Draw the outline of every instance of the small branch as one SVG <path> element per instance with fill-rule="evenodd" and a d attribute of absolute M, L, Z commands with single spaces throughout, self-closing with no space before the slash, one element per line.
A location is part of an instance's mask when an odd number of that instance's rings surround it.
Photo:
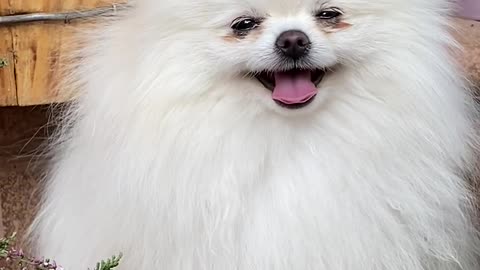
<path fill-rule="evenodd" d="M 14 15 L 0 16 L 0 26 L 7 25 L 35 22 L 42 21 L 62 21 L 67 23 L 73 20 L 93 17 L 102 15 L 115 14 L 117 10 L 126 8 L 128 6 L 125 4 L 115 4 L 110 7 L 106 7 L 89 10 L 81 11 L 58 13 L 32 13 L 28 14 Z"/>

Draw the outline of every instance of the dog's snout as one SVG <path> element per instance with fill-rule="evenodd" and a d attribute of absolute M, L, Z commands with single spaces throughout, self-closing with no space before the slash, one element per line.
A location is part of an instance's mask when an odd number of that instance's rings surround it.
<path fill-rule="evenodd" d="M 293 59 L 299 59 L 307 54 L 311 43 L 309 38 L 304 32 L 296 30 L 292 30 L 281 33 L 276 42 L 276 47 L 286 56 Z"/>

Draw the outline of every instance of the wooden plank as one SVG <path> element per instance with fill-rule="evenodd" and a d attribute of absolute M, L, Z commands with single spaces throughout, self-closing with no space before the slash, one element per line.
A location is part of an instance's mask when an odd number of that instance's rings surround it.
<path fill-rule="evenodd" d="M 66 25 L 61 22 L 51 23 L 44 23 L 41 22 L 18 25 L 12 28 L 13 36 L 13 44 L 17 57 L 16 68 L 17 90 L 18 104 L 21 106 L 44 104 L 67 101 L 69 96 L 59 93 L 57 85 L 61 82 L 61 75 L 63 68 L 61 61 L 70 51 L 64 47 L 72 37 L 74 27 L 81 27 L 86 23 L 78 24 L 70 24 Z M 21 0 L 14 0 L 13 7 L 16 12 L 56 12 L 73 10 L 88 9 L 112 4 L 113 0 L 53 0 L 43 1 Z"/>
<path fill-rule="evenodd" d="M 13 103 L 23 106 L 43 104 L 66 101 L 71 96 L 61 94 L 56 86 L 61 82 L 61 73 L 63 69 L 61 61 L 70 51 L 64 48 L 66 41 L 70 40 L 72 36 L 71 26 L 59 23 L 34 23 L 12 26 L 10 37 L 13 37 L 13 48 L 9 47 L 10 52 L 15 52 L 16 58 L 15 70 L 11 64 L 3 73 L 10 72 L 8 80 L 2 79 L 4 85 L 8 83 L 9 87 L 2 87 L 0 94 L 0 106 Z M 122 2 L 122 0 L 0 0 L 0 14 L 12 14 L 38 12 L 60 12 L 89 9 L 102 6 L 107 6 L 113 3 Z M 12 102 L 12 95 L 6 95 L 3 91 L 17 91 Z M 2 46 L 3 50 L 7 50 L 7 46 Z M 13 53 L 10 57 L 13 64 Z M 16 76 L 16 88 L 12 88 L 15 84 Z"/>
<path fill-rule="evenodd" d="M 16 61 L 16 80 L 18 105 L 25 106 L 55 103 L 67 101 L 71 98 L 71 93 L 69 93 L 67 87 L 62 87 L 63 78 L 66 71 L 66 61 L 69 57 L 73 48 L 72 44 L 82 43 L 80 42 L 73 42 L 78 29 L 89 24 L 81 23 L 82 24 L 45 23 L 34 23 L 26 25 L 19 25 L 14 28 L 13 44 L 17 54 Z"/>
<path fill-rule="evenodd" d="M 12 9 L 17 13 L 45 12 L 50 12 L 71 11 L 76 10 L 93 8 L 103 6 L 107 6 L 120 1 L 108 0 L 12 0 L 0 0 L 1 1 L 10 1 L 12 5 Z"/>
<path fill-rule="evenodd" d="M 15 63 L 11 29 L 8 27 L 0 27 L 0 106 L 8 106 L 17 105 L 17 99 L 15 77 Z"/>
<path fill-rule="evenodd" d="M 62 24 L 53 24 L 35 23 L 37 24 L 20 25 L 16 26 L 13 30 L 14 47 L 17 55 L 16 68 L 17 89 L 18 101 L 19 105 L 29 105 L 50 103 L 54 101 L 55 97 L 50 91 L 54 80 L 54 73 L 58 68 L 57 63 L 61 38 Z"/>
<path fill-rule="evenodd" d="M 10 4 L 12 0 L 0 0 L 0 15 L 8 15 L 14 13 L 14 12 Z"/>

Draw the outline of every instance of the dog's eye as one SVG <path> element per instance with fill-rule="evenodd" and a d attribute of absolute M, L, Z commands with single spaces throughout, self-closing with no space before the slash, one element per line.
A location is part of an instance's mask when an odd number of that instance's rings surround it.
<path fill-rule="evenodd" d="M 342 12 L 337 9 L 326 9 L 328 10 L 323 10 L 319 12 L 316 14 L 316 18 L 322 20 L 328 20 L 336 18 L 342 15 Z"/>
<path fill-rule="evenodd" d="M 251 18 L 240 18 L 233 21 L 231 27 L 234 30 L 240 32 L 244 32 L 249 31 L 255 28 L 259 25 L 257 21 L 255 19 Z"/>

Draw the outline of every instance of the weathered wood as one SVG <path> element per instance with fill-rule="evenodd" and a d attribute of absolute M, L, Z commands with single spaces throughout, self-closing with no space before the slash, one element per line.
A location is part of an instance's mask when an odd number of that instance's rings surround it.
<path fill-rule="evenodd" d="M 14 13 L 13 9 L 11 5 L 12 0 L 0 0 L 0 15 L 9 15 Z"/>
<path fill-rule="evenodd" d="M 88 9 L 103 6 L 109 5 L 115 2 L 119 2 L 120 1 L 104 0 L 0 0 L 0 2 L 11 2 L 11 9 L 16 13 L 46 12 L 58 12 L 78 10 Z M 0 3 L 0 11 L 2 6 Z"/>
<path fill-rule="evenodd" d="M 0 16 L 0 26 L 11 26 L 28 23 L 37 22 L 63 22 L 68 23 L 82 19 L 89 19 L 104 15 L 114 14 L 118 10 L 128 7 L 126 5 L 122 5 L 118 4 L 120 5 L 115 5 L 90 9 L 82 10 L 71 11 L 61 12 L 42 12 L 36 13 L 16 14 L 12 15 Z"/>
<path fill-rule="evenodd" d="M 63 46 L 73 37 L 72 25 L 61 22 L 38 22 L 12 26 L 10 31 L 13 38 L 13 48 L 16 56 L 15 75 L 10 78 L 16 78 L 17 92 L 15 101 L 18 105 L 23 106 L 53 103 L 68 100 L 68 97 L 58 92 L 56 86 L 61 79 L 61 59 L 70 52 Z M 28 0 L 0 0 L 0 12 L 11 14 L 38 12 L 61 12 L 90 9 L 99 7 L 108 6 L 121 1 L 111 0 L 40 0 L 36 1 Z M 2 101 L 2 97 L 0 97 L 0 106 L 5 105 Z M 8 1 L 11 5 L 7 5 Z"/>
<path fill-rule="evenodd" d="M 13 49 L 12 36 L 11 29 L 6 27 L 0 29 L 0 106 L 8 106 L 17 105 L 17 96 L 15 78 L 15 65 Z"/>
<path fill-rule="evenodd" d="M 2 27 L 0 30 L 0 106 L 10 106 L 18 104 L 17 99 L 16 85 L 15 78 L 15 62 L 13 44 L 12 33 L 10 27 Z M 5 13 L 10 13 L 11 7 L 9 0 L 0 0 L 0 12 Z"/>
<path fill-rule="evenodd" d="M 13 28 L 13 33 L 14 47 L 17 55 L 16 62 L 16 73 L 18 101 L 19 105 L 29 105 L 50 103 L 56 101 L 54 95 L 51 91 L 52 86 L 56 78 L 55 75 L 58 68 L 59 49 L 61 44 L 63 25 L 57 24 L 48 24 L 38 23 L 40 24 L 21 25 Z"/>

